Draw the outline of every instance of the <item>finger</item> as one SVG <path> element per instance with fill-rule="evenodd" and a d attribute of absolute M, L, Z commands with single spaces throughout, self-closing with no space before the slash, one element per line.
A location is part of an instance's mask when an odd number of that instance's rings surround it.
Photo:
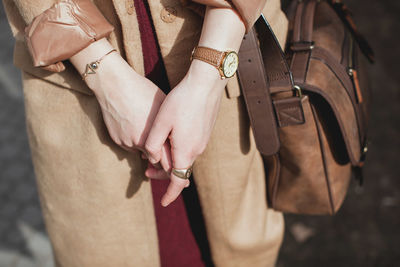
<path fill-rule="evenodd" d="M 164 114 L 161 109 L 160 112 L 157 116 L 153 123 L 152 127 L 149 133 L 145 144 L 145 148 L 148 154 L 148 158 L 150 162 L 154 164 L 160 161 L 161 157 L 162 147 L 167 139 L 169 134 L 171 130 L 172 125 L 170 121 L 167 116 L 163 115 Z"/>
<path fill-rule="evenodd" d="M 160 162 L 163 169 L 169 174 L 172 168 L 172 158 L 170 148 L 171 150 L 169 140 L 167 140 L 164 144 L 162 148 L 161 162 L 160 160 Z"/>
<path fill-rule="evenodd" d="M 151 179 L 157 179 L 162 180 L 169 179 L 169 175 L 162 169 L 158 170 L 153 168 L 152 169 L 148 168 L 145 172 L 146 177 L 150 178 Z"/>
<path fill-rule="evenodd" d="M 188 179 L 183 179 L 179 177 L 172 173 L 170 174 L 171 180 L 166 192 L 162 198 L 161 202 L 162 206 L 166 207 L 167 206 L 176 199 L 185 187 L 189 186 L 190 182 Z M 179 150 L 179 148 L 175 148 L 171 150 L 173 162 L 173 168 L 189 168 L 193 164 L 194 158 L 191 158 L 189 153 L 182 152 L 185 150 Z M 174 142 L 174 143 L 178 145 L 180 143 Z"/>
<path fill-rule="evenodd" d="M 137 148 L 131 147 L 130 147 L 122 144 L 118 146 L 125 150 L 129 152 L 137 152 L 138 150 Z"/>
<path fill-rule="evenodd" d="M 141 158 L 143 159 L 147 159 L 147 157 L 145 153 L 141 153 Z"/>
<path fill-rule="evenodd" d="M 185 187 L 189 186 L 189 180 L 179 178 L 173 175 L 171 175 L 171 180 L 168 187 L 166 192 L 163 196 L 161 201 L 161 205 L 164 207 L 168 206 L 171 203 L 177 198 Z"/>
<path fill-rule="evenodd" d="M 162 169 L 158 169 L 154 167 L 151 163 L 148 163 L 147 169 L 145 171 L 145 176 L 151 179 L 168 179 L 171 177 Z"/>
<path fill-rule="evenodd" d="M 190 180 L 188 178 L 187 182 L 188 181 L 185 187 L 186 188 L 188 188 L 190 185 Z"/>

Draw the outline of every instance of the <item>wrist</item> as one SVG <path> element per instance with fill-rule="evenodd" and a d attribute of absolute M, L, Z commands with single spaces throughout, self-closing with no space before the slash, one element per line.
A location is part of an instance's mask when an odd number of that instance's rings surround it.
<path fill-rule="evenodd" d="M 212 48 L 221 51 L 231 50 L 238 51 L 240 47 L 243 37 L 245 33 L 245 26 L 240 16 L 234 9 L 230 8 L 219 8 L 207 6 L 207 8 L 203 24 L 203 28 L 198 45 Z"/>
<path fill-rule="evenodd" d="M 103 38 L 91 44 L 87 47 L 83 49 L 69 59 L 74 66 L 85 81 L 89 87 L 92 91 L 96 86 L 96 81 L 101 74 L 105 72 L 104 69 L 114 61 L 114 62 L 120 58 L 119 54 L 111 51 L 115 50 L 112 45 L 108 42 L 106 38 Z M 87 69 L 88 64 L 94 63 L 92 62 L 96 62 L 96 68 L 91 69 Z M 93 74 L 87 74 L 91 72 Z"/>
<path fill-rule="evenodd" d="M 227 83 L 227 79 L 222 79 L 220 74 L 216 67 L 210 64 L 203 61 L 197 59 L 193 59 L 189 69 L 186 76 L 191 84 L 200 86 L 203 88 L 208 88 L 211 90 L 215 88 L 215 87 L 219 88 L 223 88 Z"/>
<path fill-rule="evenodd" d="M 86 64 L 97 60 L 111 50 L 114 49 L 112 45 L 108 42 L 106 38 L 103 38 L 99 40 L 92 43 L 91 44 L 74 55 L 69 59 L 71 62 L 75 67 L 81 74 L 85 72 Z"/>
<path fill-rule="evenodd" d="M 126 61 L 117 53 L 113 52 L 104 57 L 99 64 L 94 74 L 88 74 L 84 80 L 90 89 L 91 89 L 97 96 L 99 92 L 106 93 L 106 91 L 114 90 L 118 83 L 131 78 L 136 74 Z"/>
<path fill-rule="evenodd" d="M 89 88 L 94 92 L 96 96 L 107 95 L 107 91 L 114 89 L 116 81 L 127 78 L 131 79 L 135 79 L 137 73 L 133 70 L 127 62 L 121 57 L 119 53 L 110 51 L 115 50 L 112 45 L 108 42 L 106 38 L 104 38 L 93 43 L 73 56 L 69 59 L 83 78 Z M 94 71 L 94 74 L 90 68 L 91 74 L 84 75 L 87 73 L 87 65 L 92 63 L 97 62 L 97 67 Z"/>

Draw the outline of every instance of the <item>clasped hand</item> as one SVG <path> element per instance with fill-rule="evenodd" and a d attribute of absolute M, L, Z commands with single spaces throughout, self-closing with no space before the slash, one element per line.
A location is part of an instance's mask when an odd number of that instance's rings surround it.
<path fill-rule="evenodd" d="M 153 123 L 145 144 L 145 148 L 150 163 L 146 171 L 146 175 L 150 178 L 170 178 L 170 183 L 166 192 L 161 201 L 162 206 L 166 206 L 178 197 L 183 188 L 189 186 L 189 180 L 185 180 L 176 176 L 171 172 L 171 168 L 187 168 L 191 166 L 199 155 L 205 150 L 213 128 L 218 111 L 223 89 L 227 82 L 221 80 L 216 69 L 206 63 L 200 61 L 194 60 L 188 72 L 181 82 L 168 94 L 159 109 L 156 117 Z M 158 169 L 151 165 L 161 162 L 163 169 Z M 170 149 L 165 150 L 166 145 L 170 145 Z"/>
<path fill-rule="evenodd" d="M 125 149 L 130 150 L 141 150 L 149 162 L 145 175 L 150 178 L 159 179 L 170 179 L 170 184 L 161 201 L 162 206 L 166 206 L 176 199 L 185 186 L 189 186 L 189 181 L 180 178 L 171 173 L 172 168 L 187 168 L 192 165 L 197 157 L 205 150 L 215 122 L 223 90 L 227 81 L 221 80 L 218 71 L 212 66 L 204 62 L 194 59 L 187 73 L 180 83 L 166 96 L 155 84 L 135 72 L 123 58 L 116 53 L 112 53 L 103 59 L 101 66 L 93 77 L 87 76 L 86 82 L 98 99 L 106 126 L 113 141 Z M 238 50 L 245 31 L 245 26 L 237 12 L 230 8 L 218 8 L 207 6 L 199 45 L 211 47 L 224 52 L 228 47 Z M 97 59 L 99 55 L 104 54 L 113 48 L 104 37 L 84 49 L 70 59 L 79 72 L 83 74 L 87 63 Z"/>
<path fill-rule="evenodd" d="M 141 150 L 143 154 L 149 161 L 145 176 L 154 179 L 170 179 L 170 184 L 161 201 L 162 206 L 167 206 L 178 197 L 184 187 L 189 186 L 189 181 L 175 176 L 171 171 L 172 167 L 177 168 L 186 168 L 192 165 L 197 157 L 205 150 L 215 122 L 223 89 L 226 85 L 226 81 L 221 80 L 217 71 L 213 66 L 195 59 L 184 78 L 167 96 L 152 82 L 134 71 L 117 53 L 106 58 L 95 79 L 87 82 L 93 90 L 100 105 L 104 121 L 110 136 L 115 143 L 127 150 Z"/>

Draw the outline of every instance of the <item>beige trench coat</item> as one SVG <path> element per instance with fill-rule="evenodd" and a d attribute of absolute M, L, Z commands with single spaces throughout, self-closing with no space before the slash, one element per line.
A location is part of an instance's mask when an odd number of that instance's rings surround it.
<path fill-rule="evenodd" d="M 52 5 L 55 0 L 2 0 L 16 41 L 15 45 L 14 62 L 23 72 L 27 127 L 42 209 L 58 266 L 159 266 L 157 237 L 150 184 L 144 176 L 145 163 L 141 160 L 139 154 L 125 152 L 112 142 L 105 128 L 96 99 L 72 66 L 67 63 L 67 69 L 61 73 L 52 73 L 33 66 L 23 38 L 24 27 L 37 15 Z M 283 232 L 283 219 L 281 214 L 266 208 L 264 171 L 261 157 L 256 148 L 238 83 L 235 76 L 228 82 L 214 129 L 207 148 L 194 164 L 194 174 L 205 219 L 213 260 L 217 266 L 273 266 L 281 243 Z M 183 78 L 190 64 L 189 59 L 192 50 L 198 41 L 201 29 L 202 17 L 178 0 L 150 0 L 149 6 L 169 81 L 172 88 Z M 108 39 L 137 72 L 143 74 L 144 70 L 139 30 L 133 0 L 93 0 L 115 29 Z M 281 10 L 279 0 L 268 0 L 263 12 L 275 31 L 282 46 L 286 40 L 287 21 Z"/>

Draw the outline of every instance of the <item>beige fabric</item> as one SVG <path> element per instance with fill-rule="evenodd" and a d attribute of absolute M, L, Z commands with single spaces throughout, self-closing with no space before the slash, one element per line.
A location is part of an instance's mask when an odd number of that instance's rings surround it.
<path fill-rule="evenodd" d="M 150 186 L 150 182 L 146 180 L 143 173 L 146 165 L 142 162 L 138 153 L 129 153 L 117 147 L 108 136 L 97 101 L 94 96 L 89 96 L 70 90 L 66 90 L 58 86 L 34 77 L 26 73 L 23 78 L 25 105 L 28 134 L 41 204 L 49 236 L 50 236 L 58 266 L 66 267 L 159 266 L 157 238 Z"/>
<path fill-rule="evenodd" d="M 157 237 L 153 211 L 150 185 L 143 175 L 145 165 L 137 154 L 130 154 L 116 146 L 109 137 L 102 121 L 100 109 L 95 98 L 50 83 L 25 73 L 24 78 L 24 90 L 27 125 L 32 155 L 44 217 L 59 266 L 159 266 Z M 283 214 L 266 209 L 264 170 L 260 155 L 256 149 L 242 97 L 230 98 L 224 96 L 222 101 L 215 127 L 206 150 L 195 162 L 194 175 L 204 213 L 214 261 L 218 267 L 230 266 L 273 266 L 283 237 Z"/>
<path fill-rule="evenodd" d="M 15 64 L 24 71 L 24 90 L 29 138 L 44 216 L 56 257 L 59 266 L 76 267 L 97 266 L 159 266 L 157 239 L 150 187 L 143 175 L 144 166 L 137 154 L 128 154 L 112 143 L 104 126 L 96 100 L 72 66 L 67 64 L 67 70 L 62 73 L 51 73 L 33 67 L 22 38 L 23 27 L 35 15 L 34 10 L 42 10 L 48 1 L 34 1 L 37 7 L 31 9 L 33 1 L 17 0 L 3 0 L 9 20 L 16 38 Z M 204 210 L 207 230 L 213 257 L 217 267 L 234 266 L 273 266 L 282 239 L 283 229 L 282 215 L 266 208 L 264 173 L 261 158 L 255 147 L 246 111 L 236 78 L 232 78 L 229 82 L 222 101 L 216 125 L 206 150 L 195 163 L 194 173 L 202 206 Z M 148 1 L 169 80 L 174 87 L 184 75 L 189 65 L 189 55 L 199 37 L 202 17 L 198 13 L 181 5 L 179 0 Z M 143 73 L 143 61 L 137 19 L 130 0 L 123 1 L 97 0 L 95 3 L 116 29 L 110 37 L 110 41 L 139 73 Z M 287 21 L 280 9 L 280 0 L 268 0 L 264 11 L 282 44 L 285 40 Z M 167 18 L 162 15 L 172 10 L 177 11 Z"/>
<path fill-rule="evenodd" d="M 180 0 L 165 0 L 161 1 L 153 0 L 149 3 L 162 54 L 170 83 L 173 87 L 181 80 L 188 68 L 190 55 L 199 38 L 202 17 L 199 13 L 183 6 Z M 76 79 L 76 71 L 69 63 L 65 72 L 59 73 L 52 73 L 33 66 L 29 53 L 23 40 L 23 31 L 26 24 L 42 11 L 49 7 L 56 0 L 34 1 L 36 6 L 31 8 L 33 1 L 15 0 L 2 0 L 16 41 L 14 53 L 14 64 L 19 68 L 40 78 L 45 79 L 69 89 L 73 89 L 88 94 L 92 94 L 83 81 Z M 96 0 L 95 3 L 115 28 L 109 40 L 126 59 L 131 66 L 139 73 L 144 74 L 143 60 L 141 52 L 141 45 L 137 19 L 133 8 L 128 11 L 128 7 L 133 4 L 133 0 L 118 1 L 114 0 Z M 284 46 L 288 24 L 287 20 L 280 8 L 280 0 L 268 0 L 263 11 L 275 32 L 280 43 Z M 226 88 L 229 97 L 236 97 L 240 95 L 240 90 L 235 76 L 229 82 Z M 169 7 L 176 11 L 176 15 L 172 14 L 173 19 L 167 22 L 162 19 L 162 15 Z"/>
<path fill-rule="evenodd" d="M 241 97 L 234 98 L 223 97 L 215 127 L 205 152 L 197 159 L 194 165 L 194 178 L 196 183 L 206 222 L 208 235 L 214 260 L 217 266 L 224 266 L 228 267 L 237 266 L 250 267 L 273 266 L 277 256 L 283 234 L 283 218 L 281 213 L 267 210 L 266 189 L 262 159 L 256 148 L 243 98 Z"/>

